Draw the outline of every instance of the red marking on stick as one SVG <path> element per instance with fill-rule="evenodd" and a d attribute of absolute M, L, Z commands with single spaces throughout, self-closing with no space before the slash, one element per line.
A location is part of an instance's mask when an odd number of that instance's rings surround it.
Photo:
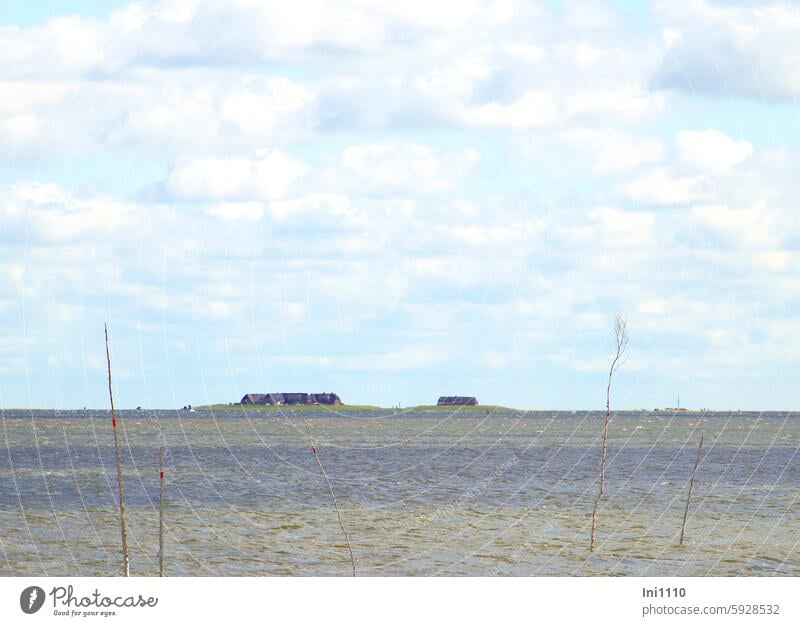
<path fill-rule="evenodd" d="M 164 476 L 165 474 L 162 470 L 160 473 L 160 479 L 163 480 L 164 480 Z"/>
<path fill-rule="evenodd" d="M 113 428 L 116 428 L 117 424 L 117 421 L 115 417 L 112 419 Z"/>
<path fill-rule="evenodd" d="M 315 447 L 312 446 L 312 451 L 315 456 L 317 452 Z"/>

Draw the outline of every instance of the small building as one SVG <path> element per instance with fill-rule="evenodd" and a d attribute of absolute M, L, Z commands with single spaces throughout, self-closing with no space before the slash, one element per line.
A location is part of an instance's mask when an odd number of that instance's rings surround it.
<path fill-rule="evenodd" d="M 320 405 L 341 405 L 342 403 L 340 398 L 337 394 L 333 393 L 314 393 L 316 394 L 311 394 L 312 398 L 312 403 Z"/>
<path fill-rule="evenodd" d="M 264 404 L 264 399 L 266 396 L 266 394 L 245 394 L 239 403 L 242 405 L 251 405 Z"/>
<path fill-rule="evenodd" d="M 266 405 L 295 405 L 310 404 L 310 394 L 306 393 L 270 393 L 265 395 L 264 400 L 262 403 Z"/>
<path fill-rule="evenodd" d="M 267 405 L 271 406 L 282 405 L 342 405 L 340 397 L 334 393 L 267 393 L 265 394 L 246 394 L 239 403 L 243 405 Z"/>
<path fill-rule="evenodd" d="M 443 396 L 438 399 L 437 406 L 476 406 L 479 404 L 476 397 L 458 396 Z"/>

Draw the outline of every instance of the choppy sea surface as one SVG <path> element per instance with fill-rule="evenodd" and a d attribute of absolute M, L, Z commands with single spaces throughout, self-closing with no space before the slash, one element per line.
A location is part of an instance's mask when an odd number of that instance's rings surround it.
<path fill-rule="evenodd" d="M 324 409 L 299 412 L 227 412 L 126 411 L 119 413 L 132 575 L 157 575 L 159 476 L 159 446 L 167 447 L 166 565 L 167 575 L 350 575 L 350 561 L 327 486 L 311 452 L 308 432 L 330 479 L 351 539 L 359 575 L 800 575 L 800 413 L 619 413 L 611 419 L 605 495 L 599 511 L 596 552 L 589 553 L 591 514 L 597 490 L 603 414 L 598 412 L 338 412 Z M 0 423 L 0 576 L 117 575 L 121 572 L 116 470 L 110 413 L 99 411 L 3 411 Z M 685 545 L 677 546 L 689 482 L 701 431 L 705 438 L 694 486 Z"/>

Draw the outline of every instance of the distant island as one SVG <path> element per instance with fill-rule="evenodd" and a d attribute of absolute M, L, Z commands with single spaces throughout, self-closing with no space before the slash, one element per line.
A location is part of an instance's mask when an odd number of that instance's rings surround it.
<path fill-rule="evenodd" d="M 289 392 L 277 392 L 273 393 L 246 393 L 239 402 L 228 405 L 214 405 L 218 406 L 243 407 L 271 407 L 290 406 L 297 407 L 320 406 L 330 406 L 345 407 L 339 395 L 333 392 L 317 393 Z M 480 404 L 475 396 L 440 396 L 437 402 L 437 407 L 451 407 L 455 406 L 476 407 Z M 358 408 L 366 408 L 362 406 Z"/>
<path fill-rule="evenodd" d="M 272 393 L 247 393 L 237 402 L 199 406 L 193 407 L 198 410 L 223 411 L 265 411 L 280 410 L 288 407 L 294 410 L 310 410 L 328 407 L 337 411 L 348 412 L 354 411 L 413 412 L 450 411 L 454 409 L 461 411 L 489 413 L 502 412 L 525 413 L 551 412 L 572 414 L 588 412 L 593 410 L 545 409 L 521 409 L 497 405 L 480 405 L 477 396 L 440 396 L 435 405 L 418 405 L 401 407 L 400 404 L 390 407 L 344 404 L 338 394 L 332 392 L 318 393 L 288 392 L 276 392 Z M 711 411 L 707 409 L 694 409 L 683 407 L 651 408 L 613 410 L 614 414 L 645 413 L 684 414 L 710 413 L 717 412 L 737 413 L 748 412 L 743 410 Z"/>
<path fill-rule="evenodd" d="M 535 412 L 535 409 L 519 409 L 497 405 L 458 405 L 454 406 L 440 405 L 424 405 L 402 406 L 398 405 L 387 407 L 372 405 L 353 405 L 349 404 L 333 405 L 304 404 L 286 405 L 245 405 L 238 403 L 200 405 L 192 407 L 198 411 L 257 412 L 304 411 L 321 411 L 325 410 L 341 413 L 369 412 L 394 413 L 398 414 L 418 412 L 481 413 L 493 413 L 497 412 L 512 413 L 522 413 Z"/>
<path fill-rule="evenodd" d="M 358 411 L 407 412 L 453 411 L 453 410 L 474 412 L 479 411 L 484 413 L 501 412 L 524 412 L 526 411 L 498 405 L 480 405 L 476 396 L 440 396 L 435 405 L 419 405 L 403 407 L 399 404 L 391 407 L 383 407 L 371 405 L 360 405 L 344 404 L 338 394 L 332 392 L 320 393 L 286 392 L 276 392 L 272 393 L 247 393 L 237 402 L 199 406 L 193 407 L 198 410 L 223 411 L 279 411 L 284 409 L 299 410 L 310 410 L 328 407 L 332 410 L 344 412 Z"/>
<path fill-rule="evenodd" d="M 243 396 L 239 403 L 241 405 L 261 405 L 270 406 L 293 405 L 342 405 L 340 397 L 334 393 L 250 393 Z"/>

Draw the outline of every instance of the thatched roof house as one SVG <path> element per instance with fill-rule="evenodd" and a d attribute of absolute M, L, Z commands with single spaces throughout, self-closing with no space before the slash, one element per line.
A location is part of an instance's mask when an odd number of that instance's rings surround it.
<path fill-rule="evenodd" d="M 318 393 L 314 394 L 304 393 L 267 393 L 265 394 L 246 394 L 239 403 L 243 405 L 249 405 L 253 404 L 264 405 L 342 405 L 340 397 L 334 393 Z"/>
<path fill-rule="evenodd" d="M 310 399 L 310 394 L 306 393 L 268 393 L 264 404 L 277 405 L 290 405 L 311 404 Z"/>
<path fill-rule="evenodd" d="M 452 396 L 443 396 L 438 399 L 437 406 L 476 406 L 479 404 L 476 397 Z"/>
<path fill-rule="evenodd" d="M 264 404 L 264 399 L 266 396 L 266 394 L 247 394 L 241 399 L 240 404 L 245 405 L 251 405 Z"/>
<path fill-rule="evenodd" d="M 326 405 L 341 405 L 342 403 L 340 398 L 337 394 L 333 393 L 314 393 L 316 394 L 311 394 L 312 398 L 313 404 Z"/>

